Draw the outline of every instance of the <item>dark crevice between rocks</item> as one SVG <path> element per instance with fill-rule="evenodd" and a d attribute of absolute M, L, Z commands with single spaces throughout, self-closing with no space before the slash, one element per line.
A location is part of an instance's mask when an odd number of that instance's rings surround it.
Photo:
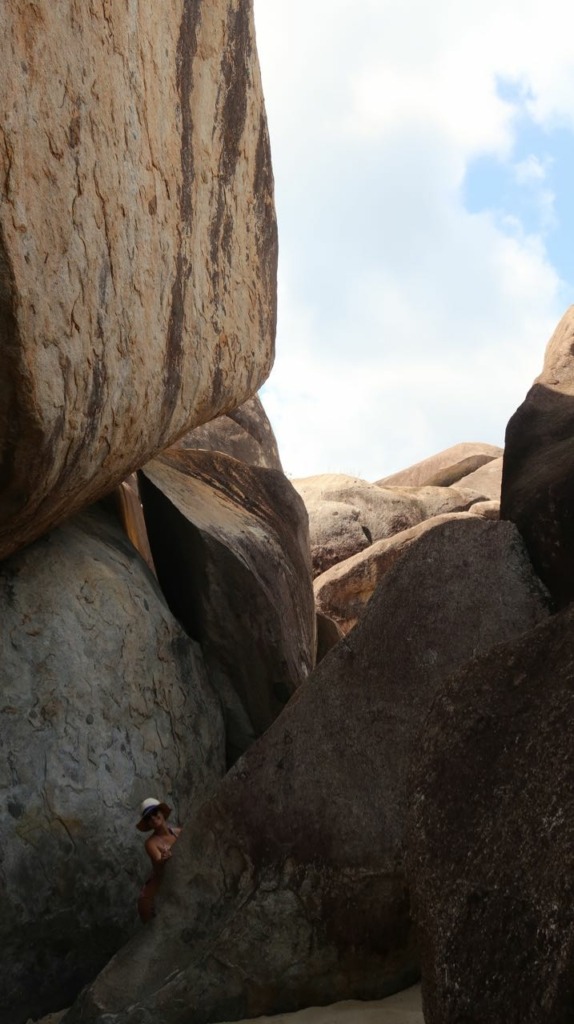
<path fill-rule="evenodd" d="M 3 524 L 18 512 L 21 516 L 23 507 L 28 498 L 30 479 L 35 477 L 45 455 L 43 435 L 33 415 L 33 397 L 31 393 L 31 385 L 22 357 L 22 345 L 16 313 L 17 287 L 2 226 L 0 224 L 0 350 L 2 354 L 2 367 L 0 375 L 0 553 L 2 549 Z M 31 509 L 28 518 L 33 519 L 35 510 Z"/>

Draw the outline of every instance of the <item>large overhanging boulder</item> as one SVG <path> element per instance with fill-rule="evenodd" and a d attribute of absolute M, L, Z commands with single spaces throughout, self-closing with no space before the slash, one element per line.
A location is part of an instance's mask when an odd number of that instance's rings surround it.
<path fill-rule="evenodd" d="M 534 575 L 515 527 L 470 516 L 445 522 L 422 534 L 382 581 L 361 621 L 323 660 L 270 729 L 241 758 L 183 832 L 171 863 L 163 903 L 153 927 L 120 951 L 71 1012 L 66 1024 L 152 1024 L 182 1024 L 234 1019 L 357 997 L 374 999 L 404 986 L 417 975 L 418 956 L 402 862 L 407 779 L 413 747 L 436 689 L 447 673 L 503 638 L 516 635 L 547 616 L 547 596 Z"/>
<path fill-rule="evenodd" d="M 2 912 L 0 916 L 0 1019 L 15 1024 L 67 1005 L 136 928 L 136 895 L 149 870 L 140 836 L 134 829 L 140 799 L 152 794 L 171 801 L 177 816 L 184 819 L 203 801 L 225 769 L 222 713 L 207 678 L 200 651 L 172 618 L 154 578 L 118 526 L 106 513 L 94 507 L 5 561 L 0 568 L 0 646 L 3 652 L 0 691 L 0 828 Z"/>
<path fill-rule="evenodd" d="M 276 311 L 276 228 L 268 137 L 255 44 L 251 0 L 164 0 L 160 3 L 71 3 L 67 0 L 5 1 L 0 5 L 0 104 L 3 114 L 0 154 L 0 330 L 0 559 L 115 485 L 185 431 L 243 403 L 266 377 L 272 364 Z"/>

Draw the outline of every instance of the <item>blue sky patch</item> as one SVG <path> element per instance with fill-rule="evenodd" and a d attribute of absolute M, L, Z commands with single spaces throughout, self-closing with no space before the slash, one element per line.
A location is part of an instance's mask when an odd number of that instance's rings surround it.
<path fill-rule="evenodd" d="M 549 259 L 570 291 L 574 293 L 574 249 L 572 245 L 574 230 L 574 196 L 572 186 L 572 168 L 574 164 L 574 132 L 564 127 L 549 129 L 537 125 L 529 115 L 526 105 L 529 98 L 520 84 L 501 81 L 498 89 L 500 97 L 518 106 L 515 124 L 515 144 L 509 161 L 485 155 L 473 160 L 468 169 L 463 188 L 464 206 L 472 213 L 490 211 L 495 215 L 498 228 L 510 234 L 517 232 L 542 236 Z"/>

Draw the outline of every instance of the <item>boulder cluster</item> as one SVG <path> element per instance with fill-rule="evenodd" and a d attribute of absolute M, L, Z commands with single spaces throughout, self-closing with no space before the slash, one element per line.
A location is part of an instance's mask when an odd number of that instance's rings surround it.
<path fill-rule="evenodd" d="M 284 474 L 273 431 L 257 393 L 273 363 L 277 244 L 270 155 L 250 0 L 167 0 L 160 5 L 5 0 L 0 13 L 4 123 L 0 151 L 0 337 L 4 359 L 0 384 L 0 943 L 0 1023 L 21 1024 L 67 1007 L 64 1024 L 207 1024 L 398 992 L 421 976 L 426 1024 L 572 1024 L 574 977 L 574 762 L 567 728 L 573 699 L 574 496 L 571 492 L 574 310 L 568 311 L 548 347 L 544 369 L 508 426 L 506 446 L 461 443 L 375 483 L 333 473 L 292 481 Z M 153 922 L 141 925 L 135 903 L 147 867 L 137 823 L 139 802 L 152 794 L 169 803 L 183 829 L 166 869 Z"/>

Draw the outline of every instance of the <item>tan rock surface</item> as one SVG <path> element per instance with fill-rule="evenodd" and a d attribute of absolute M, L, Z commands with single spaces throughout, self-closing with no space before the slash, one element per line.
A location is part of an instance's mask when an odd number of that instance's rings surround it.
<path fill-rule="evenodd" d="M 315 603 L 318 613 L 334 621 L 344 635 L 348 633 L 361 617 L 377 586 L 383 577 L 412 545 L 417 543 L 424 534 L 442 524 L 453 520 L 473 518 L 469 513 L 453 513 L 432 518 L 387 539 L 377 542 L 355 555 L 333 566 L 314 580 Z"/>
<path fill-rule="evenodd" d="M 149 543 L 139 492 L 137 474 L 132 474 L 107 496 L 101 503 L 119 520 L 126 535 L 155 576 L 155 569 Z"/>
<path fill-rule="evenodd" d="M 503 453 L 502 448 L 490 444 L 477 442 L 464 442 L 450 447 L 400 471 L 378 480 L 377 484 L 383 486 L 398 486 L 403 485 L 418 486 L 430 483 L 441 486 L 450 485 L 460 481 L 464 476 L 478 467 L 468 460 L 477 457 L 484 459 L 499 458 Z M 444 475 L 447 470 L 449 475 Z"/>
<path fill-rule="evenodd" d="M 270 1016 L 262 1016 L 241 1021 L 241 1024 L 425 1024 L 422 1012 L 420 986 L 417 985 L 382 1000 L 365 1001 L 349 1000 L 323 1007 L 311 1007 L 297 1012 Z"/>
<path fill-rule="evenodd" d="M 276 230 L 268 137 L 255 44 L 251 0 L 165 0 L 161 3 L 131 4 L 77 0 L 5 0 L 0 7 L 0 102 L 3 114 L 0 142 L 0 333 L 3 363 L 0 384 L 0 558 L 111 488 L 184 431 L 244 402 L 266 377 L 272 362 L 275 320 Z"/>
<path fill-rule="evenodd" d="M 492 460 L 475 471 L 464 477 L 460 482 L 460 486 L 468 489 L 481 492 L 486 498 L 500 502 L 503 463 L 503 456 Z"/>
<path fill-rule="evenodd" d="M 309 515 L 309 525 L 314 577 L 325 571 L 331 566 L 369 546 L 372 542 L 401 531 L 421 521 L 424 516 L 419 504 L 413 496 L 399 494 L 390 489 L 384 490 L 366 481 L 341 474 L 323 474 L 316 476 L 292 480 L 293 485 L 303 499 Z"/>
<path fill-rule="evenodd" d="M 255 396 L 238 408 L 195 429 L 180 439 L 177 446 L 181 448 L 218 451 L 245 462 L 249 465 L 282 471 L 282 467 L 277 444 L 273 429 L 259 397 Z"/>
<path fill-rule="evenodd" d="M 293 484 L 305 503 L 309 516 L 309 525 L 314 577 L 376 542 L 404 531 L 424 520 L 443 513 L 465 510 L 484 496 L 477 492 L 454 488 L 430 486 L 412 487 L 382 487 L 357 478 L 341 474 L 324 474 L 292 480 Z"/>
<path fill-rule="evenodd" d="M 496 520 L 500 518 L 500 501 L 494 500 L 478 502 L 471 507 L 472 514 L 481 516 L 486 519 Z"/>

